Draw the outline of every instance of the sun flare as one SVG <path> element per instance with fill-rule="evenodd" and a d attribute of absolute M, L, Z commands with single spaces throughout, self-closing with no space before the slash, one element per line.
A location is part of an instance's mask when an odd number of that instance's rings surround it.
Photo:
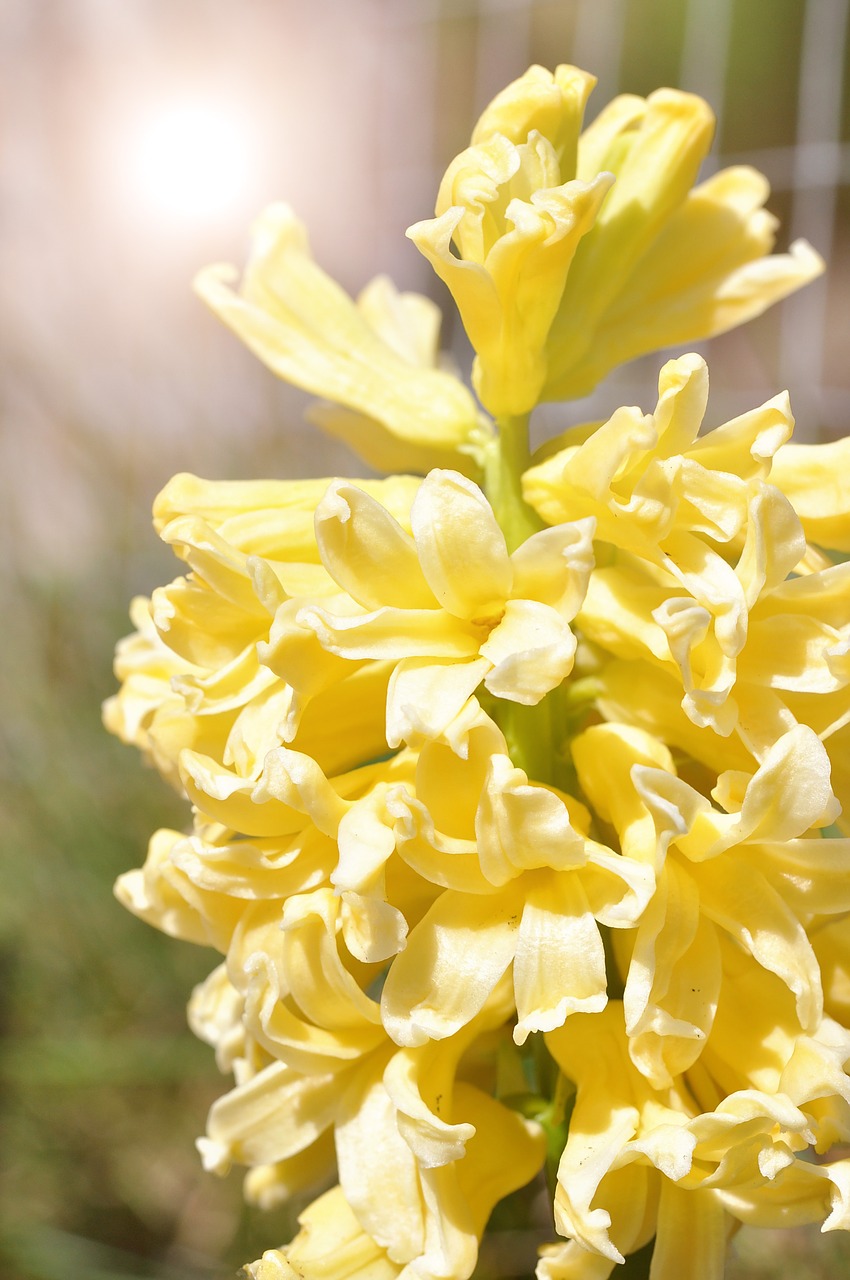
<path fill-rule="evenodd" d="M 196 101 L 183 101 L 164 106 L 139 122 L 131 151 L 132 175 L 135 197 L 150 212 L 165 220 L 195 223 L 217 218 L 234 210 L 242 198 L 252 170 L 251 132 L 237 110 L 224 104 Z"/>

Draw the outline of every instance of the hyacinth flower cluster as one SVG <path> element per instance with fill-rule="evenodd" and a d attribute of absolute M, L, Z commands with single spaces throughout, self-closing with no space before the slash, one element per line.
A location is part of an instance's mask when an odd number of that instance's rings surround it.
<path fill-rule="evenodd" d="M 850 443 L 797 445 L 786 394 L 707 431 L 708 368 L 692 353 L 663 365 L 656 406 L 618 408 L 606 422 L 575 426 L 531 456 L 527 420 L 538 403 L 582 396 L 623 361 L 737 326 L 819 274 L 822 263 L 805 242 L 775 256 L 765 180 L 750 168 L 730 168 L 695 186 L 714 128 L 707 104 L 681 91 L 619 97 L 582 129 L 591 75 L 534 67 L 491 102 L 440 185 L 434 217 L 407 232 L 449 288 L 475 353 L 471 391 L 440 355 L 437 306 L 379 277 L 354 302 L 313 262 L 303 228 L 286 206 L 264 212 L 241 283 L 227 266 L 201 272 L 199 294 L 274 372 L 319 397 L 310 417 L 387 478 L 218 482 L 177 475 L 155 500 L 154 524 L 185 572 L 132 607 L 136 632 L 118 647 L 119 692 L 105 705 L 107 727 L 138 748 L 193 805 L 189 831 L 157 830 L 144 866 L 118 880 L 119 900 L 163 932 L 215 949 L 223 959 L 190 999 L 188 1020 L 235 1083 L 213 1106 L 198 1150 L 210 1171 L 244 1167 L 246 1198 L 263 1207 L 299 1198 L 301 1232 L 245 1269 L 252 1280 L 468 1280 L 493 1206 L 526 1185 L 548 1198 L 551 1235 L 536 1264 L 539 1280 L 606 1280 L 633 1253 L 653 1280 L 716 1280 L 738 1225 L 850 1227 L 850 1077 L 850 562 Z"/>

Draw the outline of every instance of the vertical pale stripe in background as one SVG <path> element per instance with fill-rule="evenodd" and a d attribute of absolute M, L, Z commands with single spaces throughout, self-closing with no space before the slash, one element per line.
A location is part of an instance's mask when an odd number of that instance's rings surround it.
<path fill-rule="evenodd" d="M 717 127 L 711 156 L 706 161 L 703 172 L 705 177 L 718 168 L 717 152 L 721 133 L 725 102 L 725 92 L 733 0 L 715 0 L 709 5 L 702 0 L 689 0 L 687 11 L 679 81 L 679 88 L 701 95 L 711 104 L 717 119 Z"/>
<path fill-rule="evenodd" d="M 596 75 L 598 82 L 592 98 L 588 115 L 591 119 L 606 102 L 618 92 L 619 88 L 623 35 L 625 28 L 625 0 L 577 0 L 577 6 L 574 44 L 571 61 L 576 65 L 589 69 Z"/>
<path fill-rule="evenodd" d="M 478 33 L 475 72 L 475 103 L 477 116 L 497 92 L 523 72 L 530 62 L 531 31 L 533 4 L 525 0 L 478 0 Z"/>
<path fill-rule="evenodd" d="M 414 4 L 384 8 L 384 29 L 377 53 L 376 79 L 378 144 L 377 151 L 377 179 L 379 191 L 380 226 L 376 229 L 384 257 L 383 270 L 404 287 L 428 288 L 430 272 L 403 236 L 406 226 L 431 214 L 442 157 L 437 154 L 436 122 L 439 109 L 438 88 L 440 12 L 439 0 L 419 0 Z M 407 104 L 405 111 L 399 111 L 399 104 Z M 418 280 L 411 278 L 418 271 Z"/>
<path fill-rule="evenodd" d="M 841 181 L 841 121 L 844 60 L 850 0 L 810 0 L 806 6 L 801 55 L 796 144 L 794 151 L 792 212 L 789 231 L 791 240 L 802 235 L 812 242 L 830 266 L 835 237 L 838 188 Z M 825 352 L 829 282 L 822 280 L 783 305 L 780 363 L 784 375 L 795 387 L 794 407 L 801 437 L 817 439 L 824 421 L 830 419 L 829 388 L 824 386 Z"/>

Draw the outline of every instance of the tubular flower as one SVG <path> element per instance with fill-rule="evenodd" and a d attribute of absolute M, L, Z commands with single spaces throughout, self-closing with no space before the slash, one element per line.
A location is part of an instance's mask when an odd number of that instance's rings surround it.
<path fill-rule="evenodd" d="M 105 708 L 106 725 L 125 741 L 137 743 L 167 778 L 180 787 L 180 752 L 190 749 L 230 767 L 242 778 L 257 778 L 267 750 L 293 738 L 301 722 L 301 706 L 293 687 L 259 662 L 257 645 L 268 639 L 275 611 L 282 602 L 309 589 L 315 599 L 334 593 L 335 587 L 320 564 L 313 526 L 315 507 L 327 487 L 327 481 L 208 483 L 191 476 L 177 476 L 157 497 L 153 517 L 161 537 L 189 567 L 188 574 L 154 593 L 150 602 L 134 600 L 132 617 L 139 630 L 119 646 L 115 669 L 124 684 Z M 363 677 L 349 665 L 346 680 L 335 691 L 335 715 L 345 721 L 344 704 L 349 701 L 350 717 L 377 755 L 385 746 L 382 718 L 376 717 L 368 730 L 364 713 L 389 674 L 373 666 Z M 324 763 L 342 772 L 353 758 L 347 737 L 329 728 L 319 700 L 316 714 L 301 727 Z M 410 477 L 394 477 L 389 481 L 363 482 L 365 490 L 385 494 L 388 509 L 406 521 L 419 482 Z"/>
<path fill-rule="evenodd" d="M 337 605 L 333 599 L 324 607 L 301 607 L 295 615 L 296 626 L 313 632 L 325 653 L 353 661 L 392 662 L 387 700 L 387 740 L 392 747 L 444 734 L 481 683 L 494 697 L 535 706 L 569 674 L 577 645 L 569 624 L 581 602 L 592 565 L 592 521 L 566 523 L 532 535 L 511 555 L 492 508 L 477 485 L 452 471 L 432 471 L 422 484 L 410 510 L 412 537 L 369 495 L 349 483 L 332 484 L 316 513 L 316 536 L 325 569 L 348 594 Z M 281 647 L 276 660 L 286 666 L 286 651 Z"/>
<path fill-rule="evenodd" d="M 780 739 L 756 774 L 721 774 L 712 793 L 727 811 L 714 810 L 708 799 L 675 775 L 671 758 L 661 743 L 640 731 L 611 724 L 592 727 L 574 740 L 573 749 L 581 783 L 599 816 L 615 825 L 624 851 L 655 866 L 659 886 L 638 925 L 628 966 L 623 1000 L 634 1065 L 660 1088 L 694 1064 L 711 1029 L 721 981 L 718 927 L 762 965 L 781 978 L 795 995 L 801 1030 L 813 1032 L 822 1017 L 823 1001 L 818 964 L 803 927 L 813 909 L 829 914 L 850 910 L 850 847 L 847 842 L 805 837 L 808 831 L 828 825 L 836 811 L 825 750 L 815 734 L 800 725 Z"/>
<path fill-rule="evenodd" d="M 835 566 L 789 578 L 792 571 L 805 568 L 806 534 L 791 500 L 772 482 L 772 458 L 785 447 L 794 425 L 785 395 L 698 438 L 707 400 L 708 378 L 705 363 L 694 355 L 667 363 L 660 375 L 658 405 L 653 416 L 623 408 L 583 442 L 567 446 L 524 474 L 524 493 L 547 522 L 594 516 L 599 537 L 621 553 L 593 574 L 579 620 L 584 634 L 617 654 L 657 663 L 684 686 L 683 709 L 692 722 L 727 737 L 734 729 L 759 758 L 795 719 L 795 708 L 824 735 L 834 732 L 846 718 L 850 627 L 847 566 Z M 791 488 L 786 463 L 780 474 Z"/>
<path fill-rule="evenodd" d="M 737 325 L 818 272 L 821 263 L 805 244 L 775 258 L 763 179 L 740 168 L 693 187 L 714 126 L 707 104 L 674 90 L 618 99 L 581 130 L 592 77 L 571 67 L 533 68 L 492 101 L 439 187 L 436 218 L 409 231 L 450 288 L 475 348 L 474 385 L 494 424 L 439 357 L 436 308 L 379 277 L 353 302 L 312 262 L 303 229 L 282 205 L 263 215 L 239 293 L 224 267 L 201 273 L 198 290 L 275 372 L 322 398 L 310 415 L 377 465 L 427 475 L 218 484 L 178 475 L 155 500 L 154 527 L 183 564 L 182 577 L 133 604 L 134 635 L 120 644 L 106 726 L 140 750 L 193 807 L 187 830 L 156 830 L 144 866 L 119 877 L 118 899 L 154 927 L 218 952 L 218 966 L 190 997 L 189 1022 L 233 1084 L 211 1107 L 198 1152 L 209 1171 L 245 1170 L 245 1197 L 262 1209 L 313 1196 L 295 1239 L 248 1266 L 249 1279 L 469 1280 L 496 1202 L 515 1191 L 511 1219 L 548 1201 L 558 1240 L 541 1249 L 537 1280 L 606 1280 L 629 1255 L 631 1275 L 720 1280 L 726 1244 L 740 1223 L 850 1229 L 850 1081 L 850 597 L 848 444 L 796 445 L 787 395 L 700 435 L 709 391 L 705 361 L 689 354 L 663 366 L 654 412 L 620 407 L 606 423 L 572 427 L 530 458 L 527 415 L 540 401 L 584 393 L 615 364 L 647 350 Z"/>
<path fill-rule="evenodd" d="M 622 1257 L 656 1236 L 652 1273 L 654 1280 L 676 1280 L 684 1274 L 706 1280 L 721 1273 L 732 1218 L 769 1225 L 825 1220 L 825 1230 L 850 1226 L 850 1161 L 817 1166 L 798 1158 L 812 1140 L 807 1117 L 785 1094 L 749 1089 L 727 1094 L 712 1110 L 700 1113 L 684 1077 L 672 1090 L 653 1090 L 629 1062 L 620 1006 L 613 1001 L 600 1016 L 581 1016 L 547 1037 L 547 1045 L 578 1089 L 567 1142 L 559 1167 L 555 1204 L 556 1226 L 573 1242 L 544 1256 L 539 1273 L 544 1280 L 565 1276 L 609 1276 Z M 582 1250 L 611 1264 L 583 1268 Z"/>
<path fill-rule="evenodd" d="M 439 312 L 429 300 L 416 294 L 398 294 L 384 277 L 372 282 L 356 303 L 312 260 L 304 227 L 285 204 L 268 207 L 254 227 L 253 251 L 237 294 L 230 286 L 238 274 L 231 266 L 219 265 L 202 270 L 195 283 L 198 294 L 278 376 L 340 407 L 336 412 L 318 411 L 317 421 L 333 434 L 341 437 L 377 467 L 415 469 L 447 464 L 475 469 L 468 452 L 486 428 L 471 396 L 457 377 L 436 367 Z"/>
<path fill-rule="evenodd" d="M 536 65 L 490 103 L 475 128 L 471 147 L 452 162 L 439 189 L 435 219 L 415 224 L 408 233 L 450 289 L 477 356 L 472 378 L 483 404 L 498 417 L 528 413 L 538 401 L 584 396 L 612 368 L 648 351 L 717 334 L 740 324 L 820 273 L 823 262 L 805 242 L 796 242 L 789 254 L 768 257 L 777 223 L 762 207 L 770 191 L 762 175 L 743 167 L 726 170 L 691 190 L 710 145 L 715 121 L 707 104 L 693 95 L 662 89 L 645 100 L 628 95 L 615 99 L 582 134 L 580 122 L 595 79 L 571 66 L 559 66 L 553 74 Z"/>
<path fill-rule="evenodd" d="M 414 1045 L 451 1035 L 474 1015 L 505 972 L 511 969 L 517 1018 L 513 1039 L 523 1045 L 531 1032 L 554 1028 L 577 1010 L 600 1010 L 607 1001 L 604 949 L 598 922 L 617 929 L 632 925 L 640 916 L 653 890 L 652 868 L 616 854 L 585 835 L 591 817 L 578 801 L 550 787 L 530 784 L 525 772 L 512 766 L 503 738 L 494 727 L 483 722 L 470 738 L 467 761 L 451 765 L 444 747 L 423 747 L 417 772 L 417 798 L 395 797 L 398 852 L 423 875 L 447 886 L 410 934 L 405 950 L 395 959 L 383 987 L 382 1008 L 383 1022 L 397 1043 Z M 456 802 L 451 813 L 433 792 L 442 785 L 448 766 L 458 773 L 467 812 Z M 436 828 L 433 814 L 449 831 Z"/>
<path fill-rule="evenodd" d="M 429 1280 L 451 1275 L 465 1278 L 471 1274 L 477 1257 L 477 1245 L 496 1201 L 529 1180 L 539 1168 L 543 1154 L 539 1137 L 521 1117 L 475 1090 L 476 1104 L 468 1108 L 475 1121 L 475 1134 L 467 1143 L 466 1156 L 457 1164 L 450 1213 L 439 1202 L 439 1169 L 425 1171 L 421 1184 L 420 1253 L 409 1259 L 397 1256 L 383 1233 L 366 1230 L 339 1186 L 324 1194 L 299 1217 L 301 1231 L 286 1249 L 269 1251 L 246 1269 L 251 1280 L 291 1280 L 295 1274 L 307 1280 L 335 1277 L 367 1280 L 424 1277 Z M 394 1213 L 407 1218 L 410 1211 L 409 1188 L 382 1178 L 383 1206 L 389 1221 Z M 500 1158 L 505 1149 L 512 1151 L 509 1163 Z"/>

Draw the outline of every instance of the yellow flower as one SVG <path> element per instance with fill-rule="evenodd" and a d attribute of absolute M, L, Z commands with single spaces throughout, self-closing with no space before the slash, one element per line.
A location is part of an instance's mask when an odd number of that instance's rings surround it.
<path fill-rule="evenodd" d="M 598 538 L 618 550 L 593 573 L 577 622 L 585 636 L 621 658 L 642 658 L 677 676 L 684 688 L 683 709 L 693 723 L 726 737 L 735 730 L 758 759 L 797 717 L 824 735 L 834 732 L 845 719 L 850 635 L 850 576 L 842 565 L 803 574 L 806 547 L 803 527 L 789 499 L 773 484 L 772 459 L 786 448 L 793 424 L 786 395 L 698 437 L 707 400 L 708 372 L 700 357 L 686 356 L 668 363 L 660 372 L 658 404 L 652 416 L 624 408 L 584 440 L 566 445 L 524 474 L 525 497 L 548 523 L 593 516 Z M 638 698 L 649 711 L 656 701 L 642 685 Z M 789 467 L 784 464 L 780 471 L 790 488 Z M 804 491 L 800 477 L 793 491 Z M 827 459 L 817 469 L 823 478 Z"/>
<path fill-rule="evenodd" d="M 523 1045 L 531 1032 L 552 1029 L 577 1011 L 601 1010 L 607 1001 L 605 956 L 598 922 L 619 930 L 638 920 L 653 890 L 652 868 L 615 854 L 586 834 L 590 819 L 582 804 L 555 789 L 530 783 L 525 772 L 512 766 L 502 734 L 485 719 L 469 734 L 467 760 L 459 761 L 442 743 L 423 746 L 417 771 L 416 797 L 396 794 L 392 804 L 399 855 L 424 877 L 447 886 L 413 929 L 402 952 L 394 960 L 383 987 L 382 1018 L 390 1034 L 399 1044 L 414 1045 L 450 1036 L 472 1019 L 506 972 L 510 974 L 517 1014 L 514 1041 Z"/>
<path fill-rule="evenodd" d="M 708 799 L 675 775 L 671 758 L 662 744 L 639 730 L 610 724 L 592 727 L 573 740 L 573 754 L 581 786 L 599 816 L 615 825 L 624 854 L 655 866 L 658 881 L 656 893 L 638 925 L 625 981 L 624 1005 L 632 1058 L 639 1070 L 659 1088 L 694 1064 L 711 1030 L 721 982 L 718 930 L 724 930 L 760 964 L 780 977 L 795 995 L 801 1030 L 812 1032 L 822 1017 L 823 998 L 817 962 L 803 926 L 812 910 L 830 914 L 850 909 L 850 847 L 847 842 L 806 838 L 810 829 L 828 825 L 836 811 L 825 750 L 813 731 L 798 726 L 779 740 L 755 774 L 722 773 L 712 793 L 726 811 L 715 810 Z"/>
<path fill-rule="evenodd" d="M 253 250 L 237 294 L 230 286 L 238 274 L 231 266 L 214 265 L 199 273 L 195 287 L 202 298 L 279 377 L 341 407 L 342 411 L 317 413 L 318 423 L 345 440 L 377 468 L 422 470 L 447 463 L 465 470 L 477 470 L 471 452 L 485 430 L 471 394 L 456 377 L 435 367 L 439 311 L 425 298 L 411 294 L 398 295 L 386 279 L 374 280 L 356 303 L 312 260 L 304 228 L 287 206 L 278 204 L 268 207 L 254 227 Z"/>
<path fill-rule="evenodd" d="M 343 1054 L 343 1022 L 354 1020 L 338 986 L 335 1010 L 341 1054 L 336 1063 L 330 1054 L 319 1071 L 284 1037 L 273 1039 L 268 1024 L 260 1040 L 274 1059 L 256 1071 L 242 1070 L 236 1087 L 212 1106 L 206 1137 L 198 1142 L 207 1167 L 224 1174 L 232 1161 L 278 1170 L 279 1176 L 292 1178 L 293 1160 L 321 1141 L 322 1134 L 333 1127 L 341 1194 L 361 1226 L 395 1263 L 437 1268 L 434 1274 L 466 1277 L 475 1265 L 478 1241 L 494 1203 L 535 1175 L 545 1154 L 541 1131 L 473 1084 L 455 1078 L 462 1058 L 475 1050 L 480 1037 L 498 1030 L 510 1007 L 504 988 L 494 994 L 478 1018 L 459 1035 L 441 1045 L 398 1051 L 381 1036 L 356 1056 Z M 324 1024 L 334 999 L 331 971 L 309 947 L 302 955 L 299 927 L 276 965 L 295 979 L 287 1003 L 309 1001 Z M 327 924 L 329 901 L 306 905 L 303 919 L 312 935 L 315 905 Z M 507 1143 L 515 1156 L 508 1167 L 495 1159 Z M 332 956 L 332 935 L 321 929 L 326 962 Z M 272 1016 L 282 1028 L 288 1012 L 279 1006 Z M 248 958 L 247 940 L 241 945 L 249 968 L 266 949 Z M 322 1024 L 315 1024 L 312 1041 L 319 1050 Z M 283 935 L 290 933 L 292 920 L 284 917 Z"/>
<path fill-rule="evenodd" d="M 328 481 L 212 483 L 177 475 L 155 500 L 154 522 L 162 538 L 188 566 L 189 573 L 155 592 L 150 602 L 135 600 L 132 615 L 139 631 L 119 646 L 115 666 L 123 688 L 103 709 L 107 727 L 127 741 L 138 744 L 172 783 L 180 787 L 180 754 L 188 749 L 233 769 L 242 778 L 257 778 L 267 750 L 293 738 L 301 725 L 299 744 L 316 753 L 330 772 L 340 772 L 361 759 L 360 750 L 377 755 L 385 748 L 382 716 L 367 713 L 384 692 L 389 672 L 374 665 L 361 676 L 349 663 L 334 673 L 336 726 L 331 730 L 315 678 L 310 691 L 317 703 L 304 720 L 303 702 L 293 688 L 259 661 L 258 644 L 268 640 L 275 610 L 294 595 L 321 598 L 337 589 L 320 564 L 314 529 L 314 512 Z M 419 482 L 408 476 L 384 481 L 362 481 L 365 490 L 383 495 L 388 509 L 405 522 Z M 358 724 L 358 743 L 340 731 L 347 723 Z"/>
<path fill-rule="evenodd" d="M 246 1271 L 255 1280 L 291 1280 L 296 1275 L 308 1280 L 360 1277 L 364 1280 L 392 1280 L 401 1273 L 443 1280 L 467 1280 L 476 1265 L 478 1242 L 496 1202 L 531 1179 L 541 1165 L 544 1153 L 541 1133 L 521 1117 L 470 1086 L 458 1085 L 455 1090 L 472 1121 L 463 1159 L 451 1164 L 420 1167 L 418 1186 L 392 1178 L 390 1168 L 381 1176 L 376 1164 L 373 1183 L 359 1187 L 355 1203 L 366 1206 L 366 1220 L 361 1207 L 355 1214 L 350 1193 L 340 1186 L 326 1193 L 300 1216 L 301 1231 L 287 1248 L 269 1251 Z M 416 1230 L 402 1243 L 399 1229 L 417 1214 Z M 363 1138 L 380 1161 L 374 1131 Z M 511 1151 L 511 1160 L 503 1160 L 504 1151 Z"/>
<path fill-rule="evenodd" d="M 325 653 L 352 661 L 389 662 L 393 667 L 388 689 L 386 736 L 390 747 L 437 737 L 447 731 L 481 683 L 497 698 L 534 706 L 570 673 L 576 644 L 569 623 L 582 601 L 592 562 L 591 545 L 592 521 L 568 523 L 532 535 L 511 555 L 488 500 L 474 483 L 453 471 L 432 471 L 422 483 L 411 508 L 411 538 L 382 506 L 359 487 L 341 482 L 333 484 L 317 510 L 316 533 L 324 568 L 347 594 L 322 606 L 309 604 L 296 610 L 288 641 L 297 643 L 299 628 L 313 632 Z M 277 638 L 273 662 L 284 672 L 288 662 L 287 632 Z"/>
<path fill-rule="evenodd" d="M 455 160 L 443 179 L 436 207 L 437 219 L 413 225 L 407 233 L 451 290 L 476 355 L 473 383 L 483 404 L 499 417 L 527 413 L 541 398 L 548 370 L 545 346 L 580 240 L 590 230 L 613 179 L 604 173 L 588 183 L 577 180 L 561 184 L 557 154 L 546 138 L 533 134 L 517 147 L 500 135 L 472 147 Z"/>
<path fill-rule="evenodd" d="M 556 1228 L 575 1242 L 549 1254 L 539 1271 L 544 1280 L 559 1280 L 567 1276 L 607 1276 L 615 1264 L 656 1234 L 652 1271 L 654 1280 L 679 1280 L 684 1274 L 702 1280 L 722 1274 L 731 1216 L 767 1225 L 823 1221 L 823 1230 L 846 1228 L 850 1219 L 850 1161 L 815 1166 L 799 1157 L 809 1143 L 808 1117 L 783 1092 L 772 1094 L 751 1088 L 721 1097 L 716 1106 L 700 1114 L 684 1080 L 669 1090 L 655 1090 L 639 1075 L 628 1058 L 621 1006 L 613 1001 L 600 1016 L 580 1015 L 546 1039 L 563 1072 L 578 1086 L 568 1139 L 559 1165 L 555 1204 Z M 583 1270 L 576 1259 L 577 1247 L 610 1260 L 611 1267 Z"/>
<path fill-rule="evenodd" d="M 584 396 L 613 367 L 651 350 L 716 334 L 740 324 L 820 273 L 823 263 L 808 245 L 797 241 L 789 254 L 766 257 L 774 241 L 775 220 L 762 209 L 769 188 L 759 173 L 743 167 L 723 171 L 692 190 L 699 166 L 710 148 L 714 120 L 708 106 L 696 96 L 662 89 L 645 100 L 628 95 L 615 99 L 580 136 L 581 118 L 594 79 L 573 67 L 561 66 L 553 74 L 535 66 L 494 100 L 476 126 L 471 147 L 452 162 L 440 187 L 434 220 L 417 223 L 407 231 L 452 292 L 477 356 L 472 378 L 483 404 L 499 418 L 528 413 L 539 401 Z"/>

